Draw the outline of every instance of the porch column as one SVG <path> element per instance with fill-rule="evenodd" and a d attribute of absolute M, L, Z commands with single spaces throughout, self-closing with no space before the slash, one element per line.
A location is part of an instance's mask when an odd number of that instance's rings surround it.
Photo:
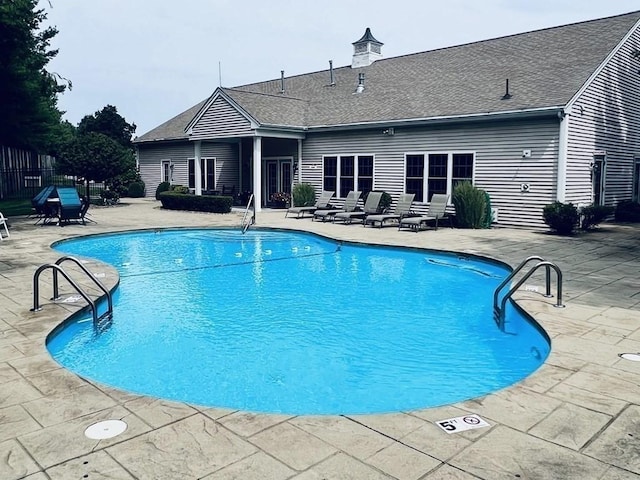
<path fill-rule="evenodd" d="M 298 183 L 302 183 L 302 139 L 297 139 L 298 145 L 298 154 L 297 165 Z"/>
<path fill-rule="evenodd" d="M 239 182 L 237 191 L 239 195 L 242 194 L 243 190 L 243 158 L 242 139 L 238 144 L 238 160 L 239 164 L 238 169 L 239 173 L 238 178 L 238 182 Z"/>
<path fill-rule="evenodd" d="M 194 165 L 195 187 L 195 195 L 202 195 L 202 186 L 201 179 L 202 181 L 201 172 L 201 141 L 199 140 L 194 142 L 194 158 L 195 156 Z"/>
<path fill-rule="evenodd" d="M 262 194 L 261 189 L 262 177 L 261 179 L 262 171 L 261 167 L 262 163 L 262 138 L 258 136 L 254 137 L 253 148 L 253 190 L 255 206 L 255 212 L 260 212 L 261 210 Z"/>
<path fill-rule="evenodd" d="M 558 151 L 557 189 L 556 196 L 556 200 L 564 203 L 566 199 L 567 167 L 569 120 L 569 116 L 565 111 L 560 111 L 558 116 L 560 120 L 560 127 Z"/>

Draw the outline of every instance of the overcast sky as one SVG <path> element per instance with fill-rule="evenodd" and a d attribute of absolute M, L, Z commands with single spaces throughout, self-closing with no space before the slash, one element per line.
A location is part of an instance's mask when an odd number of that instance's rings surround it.
<path fill-rule="evenodd" d="M 383 43 L 382 54 L 386 58 L 512 34 L 630 12 L 640 8 L 637 0 L 370 0 L 270 0 L 266 1 L 246 0 L 40 0 L 40 6 L 48 15 L 48 23 L 60 30 L 52 44 L 60 51 L 47 69 L 73 81 L 73 89 L 60 96 L 59 108 L 67 112 L 65 118 L 75 125 L 84 115 L 91 114 L 109 104 L 114 105 L 126 120 L 137 125 L 136 135 L 141 135 L 206 98 L 221 84 L 226 87 L 279 78 L 282 69 L 287 76 L 328 69 L 328 60 L 333 60 L 335 67 L 350 65 L 353 51 L 352 43 L 361 37 L 366 27 L 370 27 L 374 36 Z"/>

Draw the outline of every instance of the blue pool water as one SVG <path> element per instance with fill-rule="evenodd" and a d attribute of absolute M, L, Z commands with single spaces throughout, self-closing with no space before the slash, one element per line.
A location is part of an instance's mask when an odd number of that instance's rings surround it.
<path fill-rule="evenodd" d="M 507 308 L 508 333 L 500 332 L 492 318 L 492 292 L 509 271 L 502 264 L 430 251 L 339 243 L 310 234 L 253 229 L 243 235 L 237 230 L 208 229 L 200 230 L 177 229 L 94 236 L 60 242 L 54 247 L 65 254 L 97 258 L 118 267 L 122 280 L 114 296 L 115 310 L 112 327 L 96 335 L 89 314 L 70 321 L 50 335 L 47 348 L 58 362 L 78 374 L 132 392 L 208 406 L 292 414 L 351 414 L 402 411 L 447 404 L 486 394 L 523 379 L 541 365 L 549 353 L 549 340 L 514 307 Z"/>

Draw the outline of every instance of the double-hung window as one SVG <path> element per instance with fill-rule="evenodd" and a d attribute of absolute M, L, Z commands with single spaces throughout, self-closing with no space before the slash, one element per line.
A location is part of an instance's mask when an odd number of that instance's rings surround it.
<path fill-rule="evenodd" d="M 215 158 L 208 158 L 200 158 L 201 174 L 201 186 L 202 190 L 215 190 Z M 191 157 L 188 161 L 188 188 L 195 188 L 195 159 Z"/>
<path fill-rule="evenodd" d="M 374 176 L 373 171 L 374 157 L 371 155 L 344 155 L 340 156 L 325 156 L 323 159 L 323 190 L 336 191 L 337 198 L 345 198 L 350 191 L 354 190 L 358 190 L 365 194 L 373 189 L 373 180 Z"/>
<path fill-rule="evenodd" d="M 405 193 L 414 193 L 416 202 L 429 202 L 434 194 L 445 194 L 452 196 L 453 188 L 459 183 L 465 181 L 473 182 L 473 175 L 475 154 L 468 152 L 439 152 L 435 153 L 411 153 L 405 155 Z"/>

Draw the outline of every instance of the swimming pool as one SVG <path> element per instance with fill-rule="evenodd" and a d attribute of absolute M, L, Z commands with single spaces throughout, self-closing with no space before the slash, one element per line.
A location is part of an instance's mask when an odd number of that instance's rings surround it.
<path fill-rule="evenodd" d="M 112 327 L 96 336 L 88 313 L 68 321 L 49 336 L 47 347 L 57 362 L 80 375 L 136 393 L 202 405 L 271 413 L 302 414 L 349 414 L 403 411 L 447 404 L 490 393 L 525 378 L 543 363 L 549 352 L 548 337 L 511 304 L 507 307 L 508 333 L 500 332 L 492 319 L 492 291 L 509 272 L 507 266 L 477 258 L 423 250 L 340 243 L 312 234 L 284 231 L 252 229 L 245 235 L 230 229 L 169 229 L 83 237 L 57 243 L 55 249 L 66 254 L 97 258 L 116 266 L 122 278 L 114 296 L 114 315 Z"/>

